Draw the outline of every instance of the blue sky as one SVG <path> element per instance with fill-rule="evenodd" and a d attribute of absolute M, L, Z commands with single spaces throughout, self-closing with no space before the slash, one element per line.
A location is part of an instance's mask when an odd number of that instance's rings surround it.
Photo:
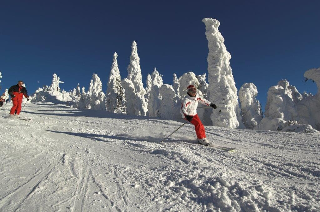
<path fill-rule="evenodd" d="M 50 85 L 54 72 L 66 83 L 60 86 L 67 91 L 73 89 L 78 83 L 88 89 L 92 74 L 97 72 L 103 83 L 103 89 L 106 90 L 113 54 L 117 51 L 119 67 L 122 77 L 126 77 L 132 42 L 137 41 L 144 84 L 148 73 L 152 73 L 154 66 L 163 75 L 164 83 L 172 84 L 172 76 L 175 72 L 179 77 L 184 73 L 192 71 L 197 75 L 207 73 L 207 61 L 208 49 L 203 18 L 214 18 L 220 21 L 220 31 L 225 39 L 225 44 L 232 57 L 231 65 L 238 90 L 244 82 L 252 82 L 257 86 L 259 93 L 258 98 L 264 107 L 268 89 L 282 79 L 286 79 L 301 92 L 316 93 L 316 85 L 309 81 L 305 83 L 303 75 L 308 69 L 320 67 L 320 12 L 320 1 L 316 0 L 299 1 L 295 0 L 245 1 L 232 0 L 220 1 L 183 1 L 177 0 L 165 1 L 121 1 L 41 0 L 0 0 L 0 70 L 3 76 L 1 92 L 20 80 L 24 81 L 30 94 L 43 85 Z"/>

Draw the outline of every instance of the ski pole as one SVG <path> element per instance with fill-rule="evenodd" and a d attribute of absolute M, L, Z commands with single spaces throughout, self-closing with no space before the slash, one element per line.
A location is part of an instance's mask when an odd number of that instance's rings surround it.
<path fill-rule="evenodd" d="M 169 135 L 160 142 L 162 142 L 167 139 L 173 134 L 186 124 L 188 122 L 186 122 L 184 123 L 175 130 Z"/>

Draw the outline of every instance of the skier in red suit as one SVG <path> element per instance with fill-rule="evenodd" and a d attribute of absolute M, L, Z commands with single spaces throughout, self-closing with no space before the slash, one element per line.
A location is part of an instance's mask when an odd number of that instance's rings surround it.
<path fill-rule="evenodd" d="M 180 112 L 181 112 L 183 118 L 184 118 L 195 126 L 195 129 L 197 137 L 198 143 L 208 146 L 210 143 L 206 138 L 205 130 L 204 126 L 198 116 L 197 113 L 198 102 L 207 106 L 209 106 L 215 109 L 217 108 L 217 106 L 209 101 L 205 99 L 200 97 L 197 93 L 197 88 L 193 85 L 189 85 L 187 88 L 187 93 L 188 95 L 183 99 L 181 108 Z"/>
<path fill-rule="evenodd" d="M 16 85 L 11 86 L 8 91 L 8 92 L 11 97 L 13 103 L 13 107 L 12 107 L 10 112 L 10 116 L 14 116 L 15 114 L 19 116 L 21 109 L 21 107 L 23 96 L 29 101 L 29 97 L 26 88 L 22 85 L 24 84 L 23 81 L 18 81 L 18 84 Z"/>

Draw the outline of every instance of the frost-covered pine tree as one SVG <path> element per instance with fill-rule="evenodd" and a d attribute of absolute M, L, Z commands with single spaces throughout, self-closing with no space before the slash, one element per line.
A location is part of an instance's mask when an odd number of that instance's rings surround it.
<path fill-rule="evenodd" d="M 311 80 L 317 84 L 317 88 L 318 88 L 317 94 L 313 95 L 310 95 L 305 98 L 299 103 L 297 107 L 300 120 L 299 121 L 304 124 L 309 124 L 314 128 L 320 131 L 320 68 L 316 69 L 311 69 L 305 72 L 304 76 L 307 80 Z"/>
<path fill-rule="evenodd" d="M 286 122 L 289 121 L 298 121 L 299 119 L 297 109 L 297 105 L 301 101 L 303 97 L 298 91 L 295 86 L 290 85 L 290 83 L 286 80 L 281 80 L 276 86 L 272 86 L 268 92 L 267 103 L 265 109 L 265 116 L 262 120 L 259 126 L 259 129 L 266 130 L 281 130 L 287 125 Z"/>
<path fill-rule="evenodd" d="M 186 94 L 187 96 L 187 88 L 189 85 L 193 85 L 198 88 L 199 86 L 199 82 L 196 76 L 193 72 L 188 72 L 184 74 L 179 78 L 179 86 L 180 84 L 179 91 L 179 96 L 184 97 Z"/>
<path fill-rule="evenodd" d="M 80 101 L 81 95 L 81 90 L 79 82 L 77 86 L 77 87 L 73 89 L 70 93 L 70 96 L 72 100 L 73 104 L 73 106 L 77 107 L 78 102 Z"/>
<path fill-rule="evenodd" d="M 252 83 L 247 83 L 243 84 L 239 91 L 239 97 L 241 109 L 242 121 L 246 128 L 251 129 L 256 129 L 261 121 L 263 117 L 262 114 L 260 102 L 256 99 L 256 97 L 258 93 L 257 87 Z"/>
<path fill-rule="evenodd" d="M 126 109 L 127 107 L 127 114 L 134 114 L 137 115 L 146 116 L 147 110 L 147 103 L 145 99 L 145 96 L 146 92 L 143 86 L 141 70 L 140 65 L 140 59 L 138 55 L 136 42 L 134 41 L 132 45 L 132 50 L 130 58 L 130 63 L 127 70 L 128 70 L 128 74 L 127 79 L 123 80 L 122 84 L 125 90 L 125 94 L 127 102 Z M 132 108 L 129 109 L 129 108 L 132 103 L 136 104 L 140 104 L 139 105 L 135 105 L 134 108 L 139 111 L 132 111 Z M 130 84 L 128 80 L 132 82 Z M 128 113 L 128 109 L 131 112 Z M 129 99 L 129 98 L 133 98 L 134 99 Z"/>
<path fill-rule="evenodd" d="M 52 83 L 50 87 L 51 90 L 53 94 L 54 96 L 54 94 L 58 94 L 60 91 L 60 84 L 65 82 L 60 81 L 60 77 L 56 76 L 58 75 L 54 73 L 53 76 Z"/>
<path fill-rule="evenodd" d="M 135 93 L 141 96 L 144 96 L 146 92 L 143 86 L 141 69 L 140 64 L 140 59 L 138 55 L 137 48 L 137 43 L 134 41 L 132 44 L 132 50 L 130 58 L 130 63 L 127 70 L 128 70 L 128 74 L 127 79 L 131 80 L 133 84 L 135 89 Z"/>
<path fill-rule="evenodd" d="M 207 92 L 209 85 L 206 81 L 206 73 L 202 75 L 198 75 L 197 78 L 199 82 L 199 84 L 198 88 L 202 93 L 205 99 L 206 97 L 207 99 Z"/>
<path fill-rule="evenodd" d="M 172 85 L 164 84 L 160 87 L 160 88 L 159 92 L 162 97 L 159 108 L 158 116 L 165 119 L 176 120 L 182 120 L 180 112 L 181 103 L 179 97 L 177 96 L 175 91 Z"/>
<path fill-rule="evenodd" d="M 176 94 L 180 99 L 180 95 L 179 92 L 180 86 L 179 81 L 176 74 L 174 72 L 173 77 L 173 88 L 176 93 Z"/>
<path fill-rule="evenodd" d="M 155 67 L 154 71 L 150 77 L 150 85 L 150 89 L 148 97 L 148 113 L 150 117 L 158 117 L 159 115 L 159 110 L 161 99 L 160 91 L 160 87 L 163 85 L 163 81 L 162 77 L 156 69 Z"/>
<path fill-rule="evenodd" d="M 224 43 L 224 39 L 218 29 L 221 23 L 218 20 L 210 18 L 206 18 L 202 20 L 206 26 L 206 37 L 208 41 L 209 54 L 207 58 L 208 64 L 208 80 L 209 84 L 208 93 L 208 99 L 213 102 L 217 105 L 218 109 L 213 111 L 211 118 L 213 125 L 231 128 L 237 128 L 239 124 L 238 118 L 241 119 L 239 112 L 240 110 L 238 102 L 237 90 L 231 68 L 230 63 L 231 56 L 229 52 L 228 52 Z"/>
<path fill-rule="evenodd" d="M 122 81 L 122 85 L 125 91 L 126 101 L 126 113 L 129 115 L 144 116 L 146 115 L 147 107 L 146 103 L 144 98 L 140 98 L 135 92 L 135 90 L 134 85 L 132 81 L 126 78 Z"/>
<path fill-rule="evenodd" d="M 115 52 L 113 57 L 113 61 L 110 73 L 107 90 L 106 93 L 106 105 L 107 111 L 115 113 L 125 113 L 125 92 L 122 86 L 121 82 L 121 78 L 120 71 L 118 65 L 117 58 L 118 56 L 116 52 Z"/>
<path fill-rule="evenodd" d="M 31 98 L 33 102 L 39 102 L 37 101 L 47 102 L 60 103 L 65 102 L 69 102 L 69 104 L 72 100 L 71 93 L 60 89 L 60 83 L 65 83 L 61 81 L 60 82 L 60 77 L 57 76 L 57 74 L 53 74 L 52 84 L 49 86 L 47 86 L 47 85 L 42 88 L 38 88 L 35 92 L 35 93 Z"/>
<path fill-rule="evenodd" d="M 90 108 L 87 109 L 100 110 L 105 110 L 105 95 L 102 90 L 102 83 L 100 79 L 97 74 L 93 74 L 88 92 L 88 96 L 90 99 Z"/>

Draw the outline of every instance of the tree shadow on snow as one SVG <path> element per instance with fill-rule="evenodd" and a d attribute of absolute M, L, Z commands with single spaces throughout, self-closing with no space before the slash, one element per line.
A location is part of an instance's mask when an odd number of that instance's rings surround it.
<path fill-rule="evenodd" d="M 78 137 L 87 138 L 103 142 L 114 142 L 115 140 L 132 141 L 146 141 L 151 142 L 158 143 L 162 140 L 161 139 L 154 137 L 148 136 L 140 137 L 135 137 L 128 135 L 124 134 L 114 135 L 96 134 L 88 133 L 81 133 L 69 132 L 65 132 L 52 130 L 48 130 L 46 131 L 60 134 L 65 134 Z"/>
<path fill-rule="evenodd" d="M 24 110 L 23 112 L 25 113 L 42 116 L 57 116 L 68 117 L 66 116 L 75 117 L 80 117 L 101 118 L 108 118 L 123 119 L 130 120 L 134 119 L 139 120 L 145 120 L 164 123 L 168 123 L 176 120 L 170 120 L 158 118 L 154 118 L 145 116 L 137 116 L 124 114 L 120 114 L 112 113 L 107 111 L 95 110 L 91 110 L 87 109 L 83 110 L 73 109 L 67 106 L 61 105 L 50 105 L 50 108 L 46 109 L 41 109 L 36 111 L 32 111 Z M 52 108 L 52 107 L 57 108 L 57 110 L 53 109 Z M 42 104 L 44 105 L 48 106 L 48 104 Z M 181 122 L 177 121 L 175 121 L 179 123 Z"/>
<path fill-rule="evenodd" d="M 60 134 L 64 134 L 72 136 L 75 136 L 83 138 L 87 138 L 95 141 L 106 142 L 115 142 L 115 140 L 129 141 L 144 142 L 150 142 L 158 144 L 161 144 L 162 139 L 163 140 L 162 144 L 171 143 L 179 143 L 183 142 L 191 144 L 195 144 L 198 143 L 194 140 L 192 140 L 184 138 L 170 138 L 166 139 L 157 137 L 147 136 L 134 136 L 125 134 L 111 135 L 100 134 L 86 133 L 66 132 L 59 131 L 53 130 L 48 130 L 46 131 Z M 130 144 L 134 145 L 134 142 Z M 135 144 L 139 146 L 141 145 L 137 144 Z"/>

